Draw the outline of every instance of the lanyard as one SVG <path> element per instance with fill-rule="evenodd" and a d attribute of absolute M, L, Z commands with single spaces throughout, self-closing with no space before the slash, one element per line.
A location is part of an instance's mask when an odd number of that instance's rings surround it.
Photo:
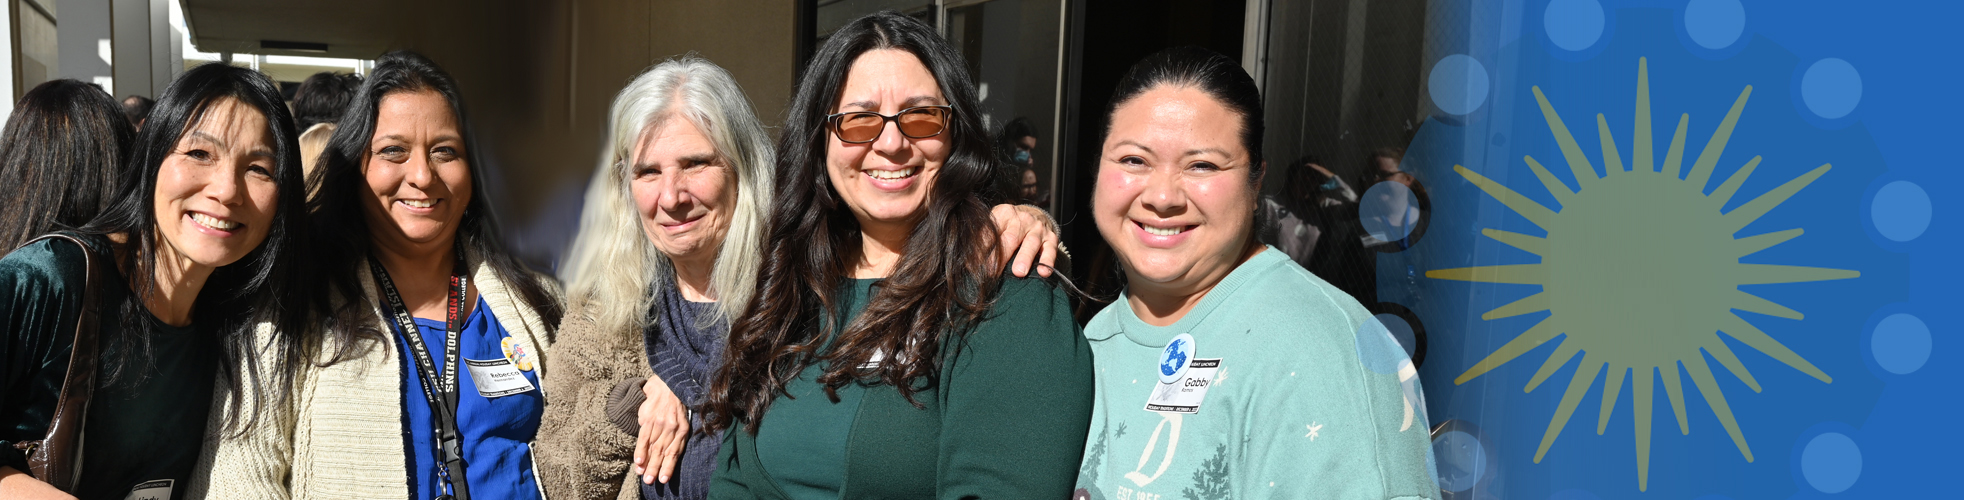
<path fill-rule="evenodd" d="M 470 500 L 464 473 L 465 467 L 461 453 L 461 436 L 457 429 L 458 375 L 461 330 L 466 322 L 462 314 L 469 281 L 462 258 L 458 259 L 450 279 L 446 308 L 445 360 L 450 369 L 441 372 L 441 377 L 418 329 L 387 272 L 378 262 L 371 258 L 369 262 L 372 273 L 386 300 L 385 305 L 395 320 L 397 332 L 408 344 L 411 357 L 415 359 L 426 402 L 430 407 L 434 430 L 440 444 L 437 448 L 439 476 L 449 494 L 441 496 L 437 500 Z"/>

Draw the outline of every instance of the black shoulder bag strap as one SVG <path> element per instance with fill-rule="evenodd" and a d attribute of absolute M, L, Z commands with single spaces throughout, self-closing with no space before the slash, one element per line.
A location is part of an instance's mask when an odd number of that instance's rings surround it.
<path fill-rule="evenodd" d="M 47 433 L 43 440 L 19 442 L 14 446 L 26 453 L 31 475 L 65 492 L 72 492 L 76 483 L 82 431 L 85 424 L 88 407 L 95 385 L 99 355 L 98 302 L 99 290 L 112 285 L 104 282 L 117 274 L 109 266 L 108 259 L 97 256 L 90 246 L 74 235 L 63 233 L 54 233 L 37 238 L 28 244 L 52 238 L 68 240 L 82 249 L 86 264 L 84 287 L 69 362 Z"/>
<path fill-rule="evenodd" d="M 461 452 L 461 436 L 457 424 L 457 410 L 459 402 L 458 371 L 462 365 L 459 357 L 461 333 L 467 319 L 463 317 L 464 300 L 468 292 L 468 278 L 466 266 L 459 256 L 451 275 L 446 307 L 445 361 L 449 369 L 439 373 L 421 334 L 386 270 L 373 258 L 369 259 L 370 270 L 385 300 L 385 307 L 393 318 L 397 332 L 409 346 L 409 356 L 415 360 L 426 402 L 430 408 L 434 434 L 438 440 L 437 450 L 438 475 L 449 493 L 439 496 L 437 500 L 470 500 L 466 474 L 466 465 Z"/>

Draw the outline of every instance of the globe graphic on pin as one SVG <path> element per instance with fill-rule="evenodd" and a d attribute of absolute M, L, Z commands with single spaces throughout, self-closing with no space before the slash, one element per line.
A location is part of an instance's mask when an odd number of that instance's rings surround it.
<path fill-rule="evenodd" d="M 1184 340 L 1180 339 L 1174 339 L 1166 348 L 1166 352 L 1165 361 L 1161 364 L 1160 369 L 1163 375 L 1170 376 L 1176 373 L 1186 363 L 1186 356 L 1183 351 Z"/>

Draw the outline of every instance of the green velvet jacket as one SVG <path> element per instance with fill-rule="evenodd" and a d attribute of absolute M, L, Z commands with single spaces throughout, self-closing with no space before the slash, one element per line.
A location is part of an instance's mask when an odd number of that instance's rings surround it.
<path fill-rule="evenodd" d="M 170 491 L 170 498 L 182 498 L 198 456 L 209 411 L 219 345 L 210 335 L 194 327 L 172 327 L 145 313 L 147 349 L 128 350 L 134 355 L 123 355 L 113 340 L 122 336 L 121 307 L 133 297 L 125 286 L 98 291 L 101 358 L 118 366 L 102 366 L 83 429 L 82 463 L 75 493 L 78 498 L 124 498 L 140 484 L 146 492 Z M 49 239 L 31 243 L 0 258 L 0 359 L 0 464 L 28 472 L 24 454 L 12 446 L 17 442 L 44 438 L 66 373 L 85 286 L 86 262 L 82 249 L 65 240 Z M 102 255 L 109 255 L 106 238 L 84 237 Z M 127 283 L 120 275 L 110 282 Z"/>
<path fill-rule="evenodd" d="M 1088 427 L 1094 389 L 1091 352 L 1074 319 L 1065 293 L 1042 280 L 1005 277 L 998 299 L 987 318 L 964 336 L 959 347 L 943 344 L 939 378 L 914 398 L 926 408 L 916 408 L 889 385 L 849 384 L 838 389 L 840 401 L 834 404 L 815 381 L 821 368 L 810 367 L 785 389 L 797 399 L 777 398 L 754 436 L 741 424 L 726 433 L 709 498 L 1066 498 L 1071 494 Z M 863 310 L 873 280 L 857 280 L 842 300 L 848 321 Z"/>

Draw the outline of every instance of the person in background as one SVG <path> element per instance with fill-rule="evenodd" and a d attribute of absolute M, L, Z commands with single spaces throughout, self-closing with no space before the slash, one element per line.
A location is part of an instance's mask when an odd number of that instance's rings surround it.
<path fill-rule="evenodd" d="M 1430 205 L 1425 186 L 1417 177 L 1401 168 L 1404 153 L 1401 149 L 1387 147 L 1375 150 L 1366 160 L 1366 173 L 1373 176 L 1361 202 L 1376 209 L 1366 211 L 1365 216 L 1373 219 L 1387 234 L 1372 234 L 1366 231 L 1360 239 L 1362 246 L 1378 251 L 1394 252 L 1408 249 L 1424 232 L 1430 220 L 1422 215 L 1429 210 Z M 1381 183 L 1394 183 L 1398 185 L 1379 188 Z"/>
<path fill-rule="evenodd" d="M 708 394 L 706 432 L 726 431 L 709 498 L 1061 498 L 1070 492 L 1073 464 L 1080 459 L 1092 393 L 1090 352 L 1071 317 L 1069 299 L 1058 284 L 1034 278 L 1010 278 L 988 207 L 1008 194 L 962 58 L 931 26 L 889 10 L 852 21 L 824 40 L 800 79 L 777 150 L 777 179 L 757 291 L 730 330 L 724 361 Z"/>
<path fill-rule="evenodd" d="M 301 338 L 255 334 L 261 325 L 301 329 L 309 319 L 302 308 L 284 306 L 303 302 L 312 283 L 303 277 L 304 193 L 291 120 L 273 83 L 258 72 L 216 63 L 193 67 L 167 88 L 130 154 L 134 173 L 119 187 L 110 206 L 80 230 L 65 233 L 85 244 L 52 238 L 36 240 L 0 260 L 0 388 L 0 498 L 19 500 L 62 498 L 196 498 L 186 491 L 201 449 L 208 414 L 220 413 L 219 428 L 235 430 L 274 428 L 271 420 L 213 405 L 213 394 L 253 395 L 276 406 L 294 400 L 281 389 L 291 381 L 291 365 L 278 361 L 300 351 Z M 81 314 L 95 314 L 94 391 L 87 404 L 73 486 L 64 493 L 28 473 L 28 452 L 14 445 L 45 437 L 66 376 Z M 270 363 L 239 363 L 256 352 L 266 354 Z"/>
<path fill-rule="evenodd" d="M 129 95 L 121 101 L 122 109 L 125 118 L 134 129 L 141 129 L 155 104 L 154 100 L 138 95 Z"/>
<path fill-rule="evenodd" d="M 412 52 L 384 53 L 333 137 L 312 180 L 317 193 L 309 202 L 321 279 L 306 284 L 327 290 L 330 308 L 320 320 L 317 359 L 295 368 L 294 404 L 252 408 L 282 425 L 260 427 L 256 433 L 219 434 L 214 421 L 197 491 L 213 498 L 540 498 L 529 451 L 544 407 L 544 394 L 538 389 L 562 306 L 554 282 L 527 269 L 504 248 L 488 198 L 480 190 L 484 169 L 456 83 L 433 62 Z"/>
<path fill-rule="evenodd" d="M 722 434 L 689 432 L 702 427 L 701 415 L 689 409 L 701 403 L 715 369 L 719 367 L 730 320 L 741 314 L 750 300 L 763 252 L 762 241 L 773 176 L 771 140 L 731 75 L 705 59 L 687 56 L 658 64 L 629 83 L 616 98 L 610 116 L 609 147 L 592 179 L 578 237 L 561 274 L 569 289 L 569 309 L 559 329 L 546 391 L 556 395 L 548 404 L 537 442 L 539 476 L 549 497 L 586 499 L 705 498 Z M 994 212 L 1005 231 L 1048 231 L 1049 223 L 1034 207 L 999 205 Z M 1040 247 L 1025 246 L 1018 272 L 1027 272 Z"/>
<path fill-rule="evenodd" d="M 295 91 L 291 104 L 295 115 L 297 129 L 303 132 L 311 129 L 316 125 L 337 123 L 353 103 L 362 85 L 362 78 L 354 74 L 329 72 L 318 72 L 303 80 Z"/>
<path fill-rule="evenodd" d="M 1341 178 L 1322 166 L 1317 156 L 1307 156 L 1287 164 L 1282 192 L 1263 198 L 1261 220 L 1266 221 L 1259 234 L 1260 241 L 1275 247 L 1299 265 L 1342 290 L 1360 302 L 1375 303 L 1375 254 L 1360 243 L 1364 233 L 1358 218 L 1358 195 Z"/>
<path fill-rule="evenodd" d="M 1024 203 L 1036 206 L 1047 206 L 1050 202 L 1050 194 L 1048 190 L 1043 189 L 1039 176 L 1034 168 L 1025 167 L 1021 169 L 1016 177 L 1020 180 L 1017 190 L 1018 200 Z"/>
<path fill-rule="evenodd" d="M 1262 177 L 1263 106 L 1258 88 L 1237 61 L 1199 47 L 1180 47 L 1147 56 L 1121 78 L 1110 106 L 1092 200 L 1092 219 L 1115 252 L 1125 274 L 1127 288 L 1084 327 L 1097 363 L 1095 408 L 1075 494 L 1078 499 L 1173 498 L 1277 498 L 1410 499 L 1439 497 L 1423 400 L 1414 368 L 1385 328 L 1357 302 L 1254 238 Z"/>
<path fill-rule="evenodd" d="M 121 184 L 132 178 L 125 161 L 135 130 L 111 96 L 93 85 L 68 78 L 42 83 L 21 96 L 0 135 L 0 184 L 11 191 L 11 201 L 0 205 L 0 252 L 11 251 L 34 237 L 60 229 L 79 228 L 111 205 Z"/>
<path fill-rule="evenodd" d="M 1385 147 L 1374 150 L 1366 159 L 1365 164 L 1366 175 L 1370 176 L 1370 184 L 1386 181 L 1398 182 L 1409 187 L 1415 182 L 1415 177 L 1401 169 L 1401 163 L 1403 159 L 1403 151 L 1397 148 Z"/>
<path fill-rule="evenodd" d="M 1040 182 L 1040 177 L 1034 167 L 1034 151 L 1037 145 L 1034 129 L 1025 117 L 1017 117 L 1006 123 L 997 138 L 998 143 L 997 148 L 1004 164 L 1012 174 L 1011 180 L 1016 181 L 1015 198 L 1022 203 L 1043 207 L 1049 204 L 1049 194 Z"/>
<path fill-rule="evenodd" d="M 1004 162 L 1014 167 L 1030 167 L 1034 165 L 1033 153 L 1037 145 L 1037 140 L 1034 130 L 1025 117 L 1017 117 L 1006 123 L 998 137 L 999 144 L 998 148 L 1001 153 Z"/>
<path fill-rule="evenodd" d="M 336 124 L 349 107 L 361 85 L 361 77 L 353 74 L 340 74 L 332 72 L 319 72 L 307 78 L 296 89 L 292 103 L 300 136 L 303 166 L 310 175 L 321 153 L 334 133 Z"/>

